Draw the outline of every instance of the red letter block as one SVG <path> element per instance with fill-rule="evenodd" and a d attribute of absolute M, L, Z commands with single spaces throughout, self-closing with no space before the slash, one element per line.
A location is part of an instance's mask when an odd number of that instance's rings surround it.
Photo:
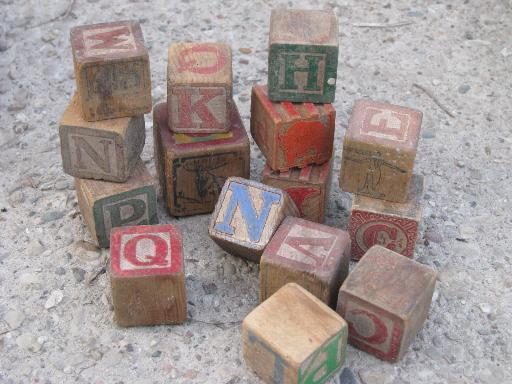
<path fill-rule="evenodd" d="M 332 161 L 319 165 L 315 165 L 307 166 L 301 169 L 297 168 L 293 168 L 286 172 L 272 171 L 270 167 L 266 165 L 261 176 L 261 182 L 267 185 L 282 189 L 287 192 L 295 203 L 299 211 L 302 218 L 312 221 L 319 222 L 323 222 L 324 220 L 328 196 L 331 182 L 332 168 Z"/>
<path fill-rule="evenodd" d="M 422 210 L 421 201 L 423 193 L 423 177 L 419 175 L 414 175 L 410 184 L 408 198 L 406 203 L 395 203 L 358 195 L 354 195 L 348 229 L 352 242 L 351 258 L 356 260 L 360 259 L 372 245 L 380 245 L 408 257 L 413 258 L 415 246 L 420 223 Z"/>
<path fill-rule="evenodd" d="M 342 285 L 339 294 L 337 311 L 349 324 L 349 342 L 356 347 L 386 361 L 395 362 L 402 357 L 427 318 L 435 285 L 437 273 L 432 269 L 380 246 L 374 246 L 364 256 Z"/>
<path fill-rule="evenodd" d="M 112 231 L 111 240 L 111 274 L 112 296 L 115 313 L 116 321 L 120 326 L 154 325 L 163 324 L 176 324 L 183 323 L 187 317 L 187 307 L 184 272 L 182 241 L 181 234 L 178 228 L 172 225 L 158 225 L 156 226 L 141 226 L 117 228 Z"/>
<path fill-rule="evenodd" d="M 230 127 L 229 109 L 232 96 L 232 70 L 231 49 L 227 44 L 211 43 L 179 43 L 170 45 L 168 56 L 168 92 L 169 126 L 172 131 L 178 133 L 216 133 L 229 131 Z"/>
<path fill-rule="evenodd" d="M 311 164 L 322 164 L 331 159 L 335 126 L 335 111 L 331 104 L 324 104 L 277 102 L 270 101 L 267 94 L 267 87 L 255 85 L 252 90 L 251 113 L 251 134 L 265 157 L 269 166 L 274 170 L 285 171 L 293 167 L 302 168 Z"/>
<path fill-rule="evenodd" d="M 261 258 L 260 267 L 260 302 L 264 301 L 287 283 L 292 282 L 299 284 L 325 303 L 335 308 L 339 288 L 348 274 L 349 261 L 350 239 L 347 232 L 324 225 L 293 217 L 288 217 L 282 223 L 266 248 Z"/>

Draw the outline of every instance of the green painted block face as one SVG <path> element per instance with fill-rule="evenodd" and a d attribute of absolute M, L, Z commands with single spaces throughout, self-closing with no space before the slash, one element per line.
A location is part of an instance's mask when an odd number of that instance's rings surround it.
<path fill-rule="evenodd" d="M 341 368 L 345 360 L 348 331 L 348 327 L 344 327 L 341 331 L 329 340 L 305 360 L 300 366 L 299 373 L 298 384 L 321 384 L 326 382 L 337 370 Z"/>
<path fill-rule="evenodd" d="M 338 59 L 338 48 L 333 46 L 317 45 L 271 44 L 269 55 L 269 68 L 268 91 L 269 98 L 273 101 L 309 102 L 318 103 L 330 103 L 334 101 L 335 95 Z"/>
<path fill-rule="evenodd" d="M 100 247 L 104 248 L 109 247 L 110 241 L 110 230 L 115 227 L 128 226 L 158 224 L 156 189 L 152 186 L 147 186 L 122 193 L 107 197 L 97 201 L 94 205 L 93 212 L 98 240 Z"/>

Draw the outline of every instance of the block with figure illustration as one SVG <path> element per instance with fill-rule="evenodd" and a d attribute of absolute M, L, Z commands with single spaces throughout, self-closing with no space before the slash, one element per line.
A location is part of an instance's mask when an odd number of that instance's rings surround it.
<path fill-rule="evenodd" d="M 70 36 L 80 108 L 83 118 L 88 121 L 94 121 L 121 117 L 142 115 L 151 111 L 152 102 L 149 57 L 144 41 L 140 24 L 132 20 L 80 26 L 71 29 Z"/>
<path fill-rule="evenodd" d="M 111 233 L 111 276 L 112 299 L 116 323 L 121 326 L 139 326 L 169 324 L 179 324 L 185 322 L 187 317 L 187 306 L 185 282 L 183 249 L 181 232 L 176 225 L 148 225 L 114 228 Z"/>
<path fill-rule="evenodd" d="M 156 190 L 155 182 L 143 162 L 139 159 L 132 175 L 125 183 L 115 183 L 90 179 L 83 179 L 75 178 L 75 187 L 81 213 L 93 240 L 102 248 L 108 248 L 110 243 L 110 231 L 115 227 L 145 225 L 158 223 L 157 211 Z"/>
<path fill-rule="evenodd" d="M 262 253 L 277 229 L 286 216 L 298 216 L 298 210 L 294 203 L 286 192 L 254 181 L 238 177 L 230 177 L 225 182 L 212 215 L 209 227 L 209 235 L 218 245 L 231 254 L 253 261 L 259 262 Z"/>
<path fill-rule="evenodd" d="M 231 105 L 229 110 L 230 132 L 205 135 L 196 135 L 174 134 L 169 130 L 167 103 L 162 103 L 154 106 L 153 117 L 153 132 L 156 164 L 162 193 L 169 213 L 174 216 L 183 216 L 208 213 L 213 211 L 221 190 L 227 177 L 234 176 L 249 178 L 250 162 L 250 146 L 248 137 L 235 104 Z"/>
<path fill-rule="evenodd" d="M 324 384 L 343 366 L 345 359 L 348 328 L 347 323 L 330 308 L 305 289 L 294 283 L 289 283 L 283 287 L 248 314 L 242 323 L 242 353 L 247 366 L 253 370 L 264 383 L 297 384 Z"/>
<path fill-rule="evenodd" d="M 75 177 L 97 179 L 116 182 L 125 182 L 133 172 L 143 148 L 145 140 L 144 116 L 126 117 L 102 121 L 88 122 L 81 117 L 77 94 L 75 94 L 70 104 L 60 120 L 59 130 L 61 149 L 62 163 L 65 172 Z"/>
<path fill-rule="evenodd" d="M 335 95 L 338 59 L 338 21 L 333 11 L 285 9 L 275 9 L 271 11 L 269 45 L 268 70 L 269 98 L 274 101 L 310 102 L 317 103 L 333 103 Z"/>
<path fill-rule="evenodd" d="M 272 170 L 267 164 L 263 170 L 261 177 L 261 183 L 282 189 L 288 193 L 296 205 L 302 218 L 316 222 L 323 222 L 327 208 L 327 202 L 330 188 L 332 172 L 332 160 L 321 165 L 315 165 L 307 166 L 301 169 L 297 168 L 293 168 L 288 171 L 281 172 Z"/>
<path fill-rule="evenodd" d="M 259 279 L 260 283 L 259 297 L 261 303 L 283 286 L 291 282 L 297 283 L 328 305 L 335 308 L 339 289 L 342 283 L 348 275 L 350 254 L 350 237 L 346 231 L 294 217 L 288 217 L 281 224 L 263 253 L 261 258 Z"/>
<path fill-rule="evenodd" d="M 437 272 L 431 268 L 409 259 L 383 247 L 377 245 L 370 248 L 342 285 L 339 292 L 337 311 L 349 324 L 349 341 L 352 345 L 381 359 L 391 362 L 396 362 L 403 356 L 427 318 L 435 286 Z"/>
<path fill-rule="evenodd" d="M 421 221 L 422 207 L 421 201 L 423 196 L 424 184 L 423 176 L 414 174 L 409 185 L 408 196 L 405 203 L 397 203 L 354 194 L 348 227 L 352 243 L 351 250 L 351 259 L 358 260 L 374 245 L 380 245 L 410 258 L 414 255 L 416 241 Z"/>
<path fill-rule="evenodd" d="M 367 100 L 360 100 L 355 103 L 343 144 L 340 185 L 344 191 L 375 198 L 398 202 L 406 201 L 420 134 L 422 115 L 420 111 L 394 105 Z"/>
<path fill-rule="evenodd" d="M 232 101 L 232 59 L 230 45 L 218 43 L 175 43 L 170 46 L 168 52 L 167 94 L 169 126 L 172 131 L 178 133 L 218 133 L 230 131 L 230 105 Z"/>
<path fill-rule="evenodd" d="M 266 159 L 268 164 L 273 170 L 286 171 L 294 167 L 302 168 L 312 164 L 323 164 L 331 159 L 333 146 L 336 113 L 331 104 L 296 103 L 286 102 L 273 102 L 268 98 L 266 86 L 257 85 L 252 88 L 251 107 L 251 134 Z"/>

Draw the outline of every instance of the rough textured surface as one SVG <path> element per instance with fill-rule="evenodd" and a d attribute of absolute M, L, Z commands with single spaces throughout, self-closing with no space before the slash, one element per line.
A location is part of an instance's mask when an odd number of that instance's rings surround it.
<path fill-rule="evenodd" d="M 58 122 L 74 91 L 72 56 L 69 45 L 69 29 L 75 25 L 119 19 L 139 18 L 150 53 L 154 102 L 166 100 L 167 47 L 172 40 L 226 41 L 233 46 L 234 98 L 248 127 L 251 85 L 266 82 L 270 6 L 313 7 L 306 1 L 213 1 L 208 8 L 197 1 L 173 1 L 77 0 L 68 14 L 69 1 L 0 1 L 0 145 L 0 231 L 0 382 L 97 383 L 258 383 L 241 361 L 240 321 L 258 303 L 257 266 L 226 254 L 213 244 L 207 235 L 208 215 L 176 220 L 165 215 L 162 201 L 159 205 L 160 222 L 176 223 L 183 229 L 190 319 L 184 326 L 122 329 L 113 326 L 108 277 L 103 271 L 108 252 L 93 248 L 77 207 L 71 178 L 63 173 L 59 153 Z M 506 0 L 472 1 L 369 1 L 341 0 L 334 2 L 322 1 L 312 6 L 334 8 L 340 22 L 340 55 L 335 108 L 337 112 L 334 175 L 339 171 L 341 141 L 354 100 L 365 97 L 414 107 L 425 112 L 415 171 L 426 176 L 424 221 L 418 242 L 416 259 L 439 270 L 440 274 L 430 316 L 405 358 L 393 366 L 349 346 L 346 361 L 363 384 L 404 383 L 505 383 L 511 380 L 512 340 L 512 280 L 509 247 L 512 237 L 512 222 L 510 217 L 511 139 L 510 68 L 512 64 L 512 3 Z M 334 176 L 327 214 L 327 224 L 346 228 L 351 195 L 340 192 Z M 142 156 L 155 176 L 150 118 L 147 114 L 147 142 Z M 455 115 L 453 119 L 412 83 L 428 88 Z M 409 22 L 414 24 L 389 29 L 356 27 L 354 23 L 392 23 Z M 252 178 L 257 180 L 263 167 L 263 159 L 253 144 Z"/>

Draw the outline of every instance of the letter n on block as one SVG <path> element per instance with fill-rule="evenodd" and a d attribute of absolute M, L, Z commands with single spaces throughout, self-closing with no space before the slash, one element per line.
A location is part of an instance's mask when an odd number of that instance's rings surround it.
<path fill-rule="evenodd" d="M 111 274 L 112 296 L 116 322 L 122 326 L 173 324 L 183 323 L 187 316 L 187 306 L 184 271 L 182 239 L 179 229 L 172 225 L 159 225 L 157 226 L 140 226 L 116 228 L 112 231 L 111 240 Z"/>
<path fill-rule="evenodd" d="M 231 177 L 226 180 L 212 216 L 209 228 L 209 235 L 215 242 L 229 253 L 258 262 L 264 249 L 285 217 L 298 215 L 298 209 L 286 192 L 257 182 L 237 177 Z"/>

